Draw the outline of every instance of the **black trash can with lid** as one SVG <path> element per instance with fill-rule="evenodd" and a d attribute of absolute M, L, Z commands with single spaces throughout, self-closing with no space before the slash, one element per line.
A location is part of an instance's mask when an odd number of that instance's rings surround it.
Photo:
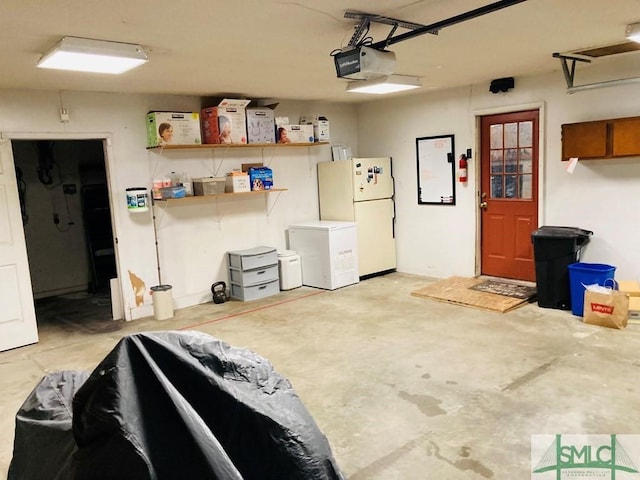
<path fill-rule="evenodd" d="M 543 226 L 531 233 L 534 253 L 538 306 L 566 310 L 571 310 L 571 298 L 568 265 L 575 263 L 579 260 L 579 254 L 582 247 L 587 244 L 593 232 L 576 227 L 554 226 Z"/>

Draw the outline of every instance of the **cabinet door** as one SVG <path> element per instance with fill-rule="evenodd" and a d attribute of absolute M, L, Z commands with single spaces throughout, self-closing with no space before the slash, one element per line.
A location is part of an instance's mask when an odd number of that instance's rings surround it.
<path fill-rule="evenodd" d="M 562 159 L 567 160 L 574 157 L 583 158 L 603 158 L 608 156 L 607 147 L 607 121 L 595 121 L 562 125 Z"/>
<path fill-rule="evenodd" d="M 640 155 L 640 117 L 627 118 L 612 120 L 612 127 L 613 131 L 612 138 L 612 154 L 614 157 L 629 156 L 636 156 Z"/>

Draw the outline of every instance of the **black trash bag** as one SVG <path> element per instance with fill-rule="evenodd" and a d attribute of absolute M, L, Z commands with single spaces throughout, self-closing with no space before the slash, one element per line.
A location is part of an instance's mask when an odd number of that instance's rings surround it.
<path fill-rule="evenodd" d="M 343 480 L 330 450 L 330 446 L 288 381 L 276 372 L 267 360 L 248 350 L 236 348 L 210 336 L 197 332 L 156 332 L 132 335 L 124 338 L 100 364 L 74 398 L 73 432 L 78 446 L 74 462 L 74 479 L 136 479 L 305 480 Z"/>
<path fill-rule="evenodd" d="M 16 421 L 13 456 L 8 471 L 8 480 L 66 480 L 71 478 L 70 468 L 72 455 L 77 448 L 72 431 L 72 398 L 89 376 L 90 372 L 69 370 L 50 373 L 43 378 L 25 400 L 16 415 Z"/>

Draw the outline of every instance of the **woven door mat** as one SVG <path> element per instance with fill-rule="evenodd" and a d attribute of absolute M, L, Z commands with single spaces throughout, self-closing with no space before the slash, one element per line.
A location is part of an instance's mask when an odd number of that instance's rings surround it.
<path fill-rule="evenodd" d="M 478 284 L 467 288 L 487 293 L 492 293 L 504 296 L 526 300 L 532 299 L 538 293 L 535 287 L 528 286 L 514 283 L 492 280 L 488 280 Z"/>

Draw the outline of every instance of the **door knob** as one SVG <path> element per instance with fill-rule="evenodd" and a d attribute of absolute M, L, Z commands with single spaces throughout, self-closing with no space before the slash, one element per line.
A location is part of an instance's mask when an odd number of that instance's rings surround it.
<path fill-rule="evenodd" d="M 480 208 L 485 209 L 486 209 L 488 205 L 487 202 L 481 202 L 479 205 Z"/>

